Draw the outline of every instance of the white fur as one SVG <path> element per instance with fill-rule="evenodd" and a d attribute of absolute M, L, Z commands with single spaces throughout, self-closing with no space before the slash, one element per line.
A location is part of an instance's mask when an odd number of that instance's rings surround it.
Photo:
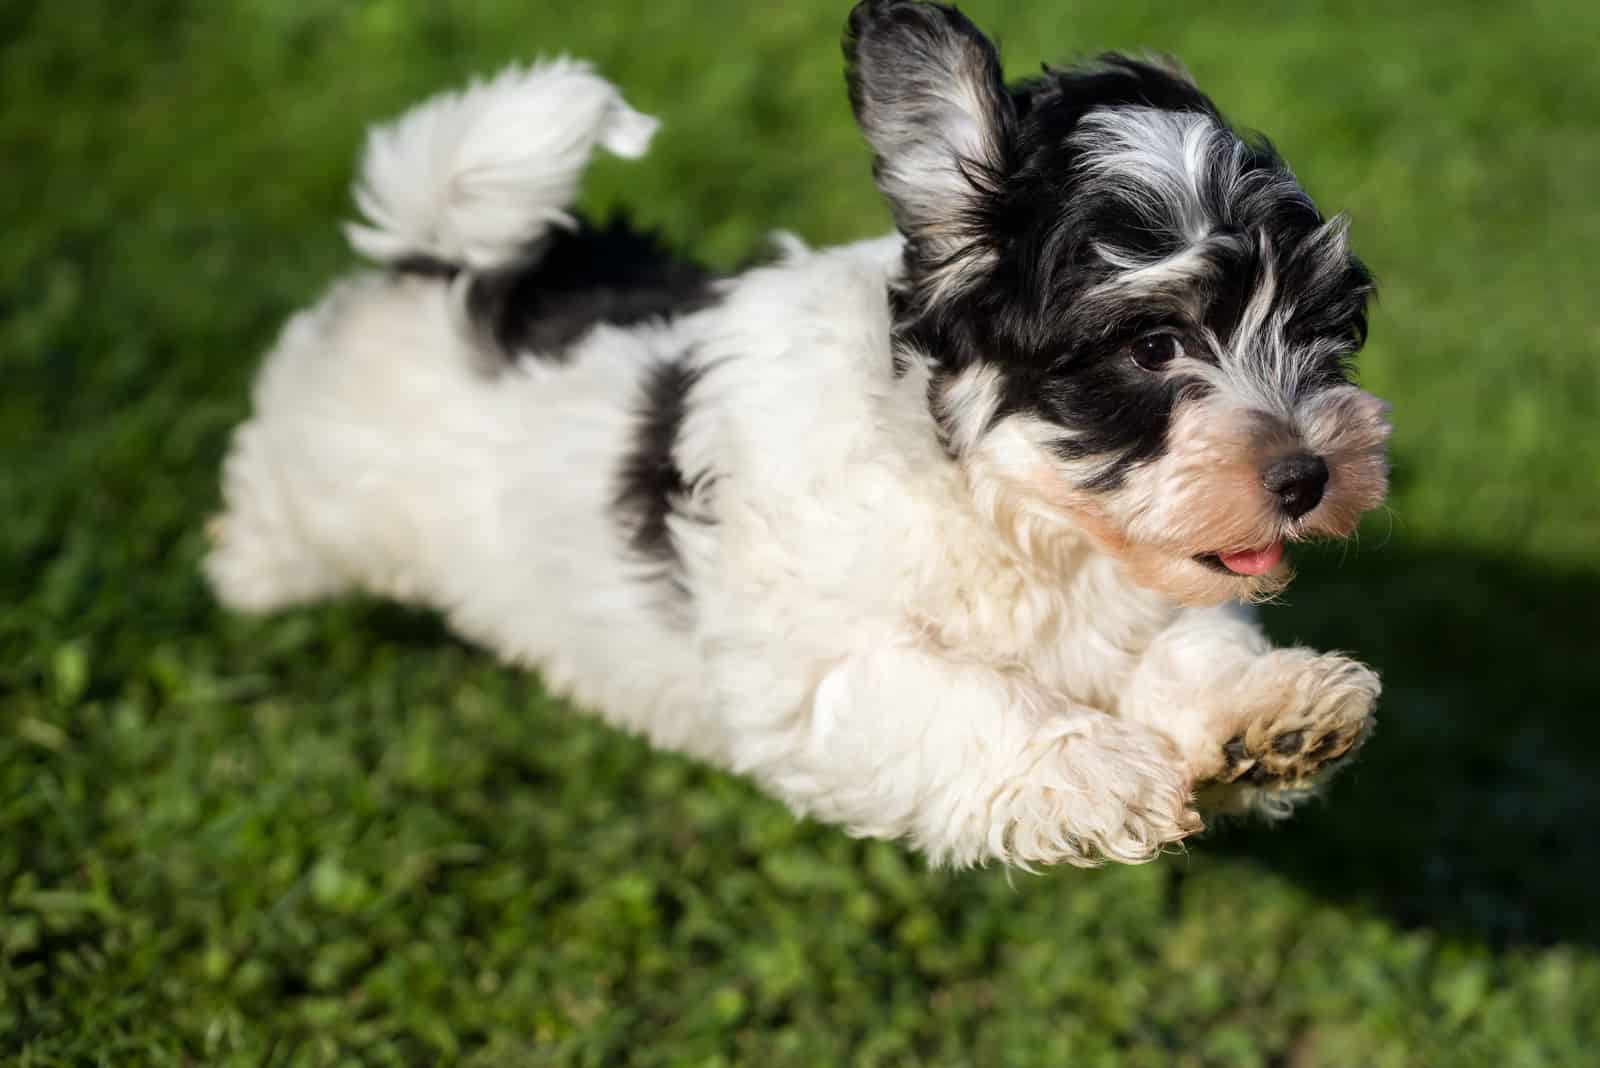
<path fill-rule="evenodd" d="M 582 170 L 597 145 L 625 159 L 644 155 L 658 122 L 629 108 L 616 89 L 580 61 L 560 58 L 528 67 L 511 66 L 487 82 L 474 81 L 460 92 L 444 93 L 369 133 L 354 198 L 368 223 L 347 225 L 347 237 L 359 252 L 382 264 L 418 255 L 482 270 L 513 261 L 550 225 L 571 225 L 565 209 L 575 194 Z"/>
<path fill-rule="evenodd" d="M 289 323 L 256 383 L 253 414 L 234 436 L 207 574 L 225 604 L 256 612 L 357 588 L 437 608 L 460 630 L 626 729 L 753 777 L 793 807 L 862 834 L 908 839 L 941 863 L 1144 861 L 1200 827 L 1191 797 L 1235 732 L 1323 701 L 1332 686 L 1363 714 L 1377 687 L 1308 652 L 1263 684 L 1251 669 L 1272 654 L 1256 627 L 1228 609 L 1191 610 L 1136 585 L 1085 537 L 987 475 L 982 455 L 1023 474 L 1038 452 L 1023 428 L 1006 422 L 965 465 L 946 455 L 928 411 L 926 369 L 892 374 L 886 289 L 898 267 L 900 241 L 893 237 L 812 253 L 790 240 L 783 262 L 740 275 L 715 307 L 665 324 L 593 329 L 560 364 L 527 359 L 497 377 L 485 374 L 442 281 L 358 275 Z M 560 64 L 520 71 L 434 101 L 374 135 L 362 180 L 362 206 L 377 227 L 352 234 L 361 250 L 382 260 L 417 251 L 492 266 L 565 211 L 591 149 L 648 127 L 584 66 Z M 663 612 L 660 576 L 629 554 L 612 513 L 613 480 L 635 424 L 641 379 L 653 365 L 688 352 L 701 374 L 675 452 L 681 466 L 713 473 L 689 508 L 707 522 L 677 520 L 673 532 L 690 598 L 680 612 Z M 948 402 L 986 420 L 996 399 L 981 374 L 953 383 Z M 1299 677 L 1335 679 L 1285 707 L 1282 686 Z"/>

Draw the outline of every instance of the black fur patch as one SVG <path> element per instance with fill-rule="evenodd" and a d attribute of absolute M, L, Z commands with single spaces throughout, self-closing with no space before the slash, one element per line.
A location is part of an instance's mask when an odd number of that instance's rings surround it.
<path fill-rule="evenodd" d="M 675 588 L 685 593 L 679 568 L 680 558 L 667 520 L 674 514 L 682 515 L 687 500 L 701 479 L 711 477 L 704 472 L 686 473 L 675 458 L 675 448 L 699 373 L 682 358 L 653 367 L 644 378 L 632 443 L 623 460 L 613 500 L 613 512 L 629 552 L 648 563 L 658 565 Z"/>
<path fill-rule="evenodd" d="M 451 280 L 460 272 L 460 268 L 456 265 L 428 255 L 414 254 L 403 257 L 391 265 L 391 270 L 396 273 Z"/>
<path fill-rule="evenodd" d="M 530 249 L 522 264 L 472 277 L 466 300 L 469 316 L 479 335 L 509 361 L 527 355 L 546 360 L 564 361 L 571 346 L 599 323 L 625 327 L 653 319 L 664 319 L 704 308 L 713 301 L 715 276 L 708 270 L 665 249 L 655 235 L 634 229 L 619 217 L 600 229 L 582 220 L 575 230 L 556 229 Z M 434 276 L 454 276 L 454 267 L 419 258 L 397 264 L 397 270 Z"/>

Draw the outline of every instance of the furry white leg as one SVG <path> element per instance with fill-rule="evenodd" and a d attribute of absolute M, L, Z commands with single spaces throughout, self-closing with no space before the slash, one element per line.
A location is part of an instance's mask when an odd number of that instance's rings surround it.
<path fill-rule="evenodd" d="M 1374 727 L 1373 711 L 1381 688 L 1377 676 L 1368 667 L 1341 655 L 1302 648 L 1273 649 L 1243 607 L 1226 606 L 1185 612 L 1154 641 L 1141 660 L 1123 696 L 1120 711 L 1126 718 L 1162 730 L 1174 739 L 1200 788 L 1201 806 L 1210 811 L 1256 811 L 1272 817 L 1287 816 L 1298 802 L 1312 795 L 1327 772 L 1356 749 Z"/>
<path fill-rule="evenodd" d="M 347 589 L 347 584 L 306 541 L 294 517 L 292 503 L 277 480 L 259 424 L 247 424 L 239 428 L 224 468 L 223 485 L 225 511 L 211 519 L 206 528 L 211 545 L 202 567 L 219 600 L 232 610 L 247 613 L 264 613 L 339 593 Z"/>
<path fill-rule="evenodd" d="M 469 410 L 457 396 L 474 382 L 468 358 L 451 325 L 443 287 L 429 282 L 392 283 L 376 276 L 361 276 L 335 286 L 318 305 L 290 319 L 254 383 L 252 417 L 236 430 L 224 468 L 222 513 L 207 526 L 213 544 L 203 566 L 222 603 L 241 611 L 264 612 L 358 588 L 402 599 L 416 597 L 414 527 L 405 507 L 424 493 L 402 491 L 405 474 L 426 466 L 404 448 L 416 426 L 439 425 L 438 410 Z"/>
<path fill-rule="evenodd" d="M 318 365 L 333 355 L 329 331 L 340 303 L 336 293 L 321 306 L 292 318 L 268 358 L 255 390 L 255 414 L 235 431 L 224 466 L 222 482 L 223 511 L 206 524 L 210 547 L 202 567 L 219 600 L 234 611 L 263 613 L 346 591 L 351 585 L 309 537 L 305 522 L 305 492 L 296 473 L 296 461 L 284 442 L 301 436 L 283 422 L 284 409 L 309 408 L 316 395 L 314 386 L 298 386 L 299 368 Z"/>
<path fill-rule="evenodd" d="M 550 226 L 571 226 L 566 210 L 574 199 L 581 174 L 597 145 L 625 159 L 643 156 L 659 123 L 627 106 L 618 90 L 581 61 L 560 58 L 528 67 L 512 66 L 488 81 L 473 81 L 462 91 L 441 93 L 369 133 L 354 197 L 367 223 L 347 225 L 347 236 L 357 251 L 382 264 L 425 257 L 478 272 L 518 261 Z"/>
<path fill-rule="evenodd" d="M 1142 862 L 1202 827 L 1190 806 L 1190 780 L 1170 742 L 1153 730 L 1057 699 L 1014 677 L 913 650 L 894 650 L 853 658 L 830 672 L 816 691 L 804 757 L 773 775 L 773 786 L 794 804 L 864 835 L 908 838 L 936 863 L 962 866 L 994 860 L 1025 867 L 1063 862 L 1086 866 L 1106 860 Z"/>

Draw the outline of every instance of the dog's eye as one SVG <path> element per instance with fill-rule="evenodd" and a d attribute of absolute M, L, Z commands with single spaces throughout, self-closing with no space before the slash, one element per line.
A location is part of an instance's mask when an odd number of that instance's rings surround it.
<path fill-rule="evenodd" d="M 1173 360 L 1183 355 L 1183 346 L 1177 337 L 1170 333 L 1158 332 L 1145 335 L 1133 341 L 1127 348 L 1127 352 L 1134 363 L 1147 371 L 1159 370 Z"/>

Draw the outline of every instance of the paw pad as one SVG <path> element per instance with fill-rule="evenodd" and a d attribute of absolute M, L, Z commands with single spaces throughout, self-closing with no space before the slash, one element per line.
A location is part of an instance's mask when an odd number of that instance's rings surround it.
<path fill-rule="evenodd" d="M 1244 782 L 1265 786 L 1279 785 L 1286 786 L 1298 785 L 1317 776 L 1331 765 L 1353 752 L 1364 738 L 1371 720 L 1365 723 L 1332 729 L 1306 743 L 1310 732 L 1303 728 L 1292 729 L 1252 742 L 1243 735 L 1235 736 L 1223 745 L 1225 767 L 1218 779 L 1223 782 Z"/>
<path fill-rule="evenodd" d="M 1300 752 L 1303 746 L 1305 732 L 1301 730 L 1291 730 L 1276 737 L 1273 741 L 1271 747 L 1274 753 L 1284 756 L 1291 756 Z"/>

